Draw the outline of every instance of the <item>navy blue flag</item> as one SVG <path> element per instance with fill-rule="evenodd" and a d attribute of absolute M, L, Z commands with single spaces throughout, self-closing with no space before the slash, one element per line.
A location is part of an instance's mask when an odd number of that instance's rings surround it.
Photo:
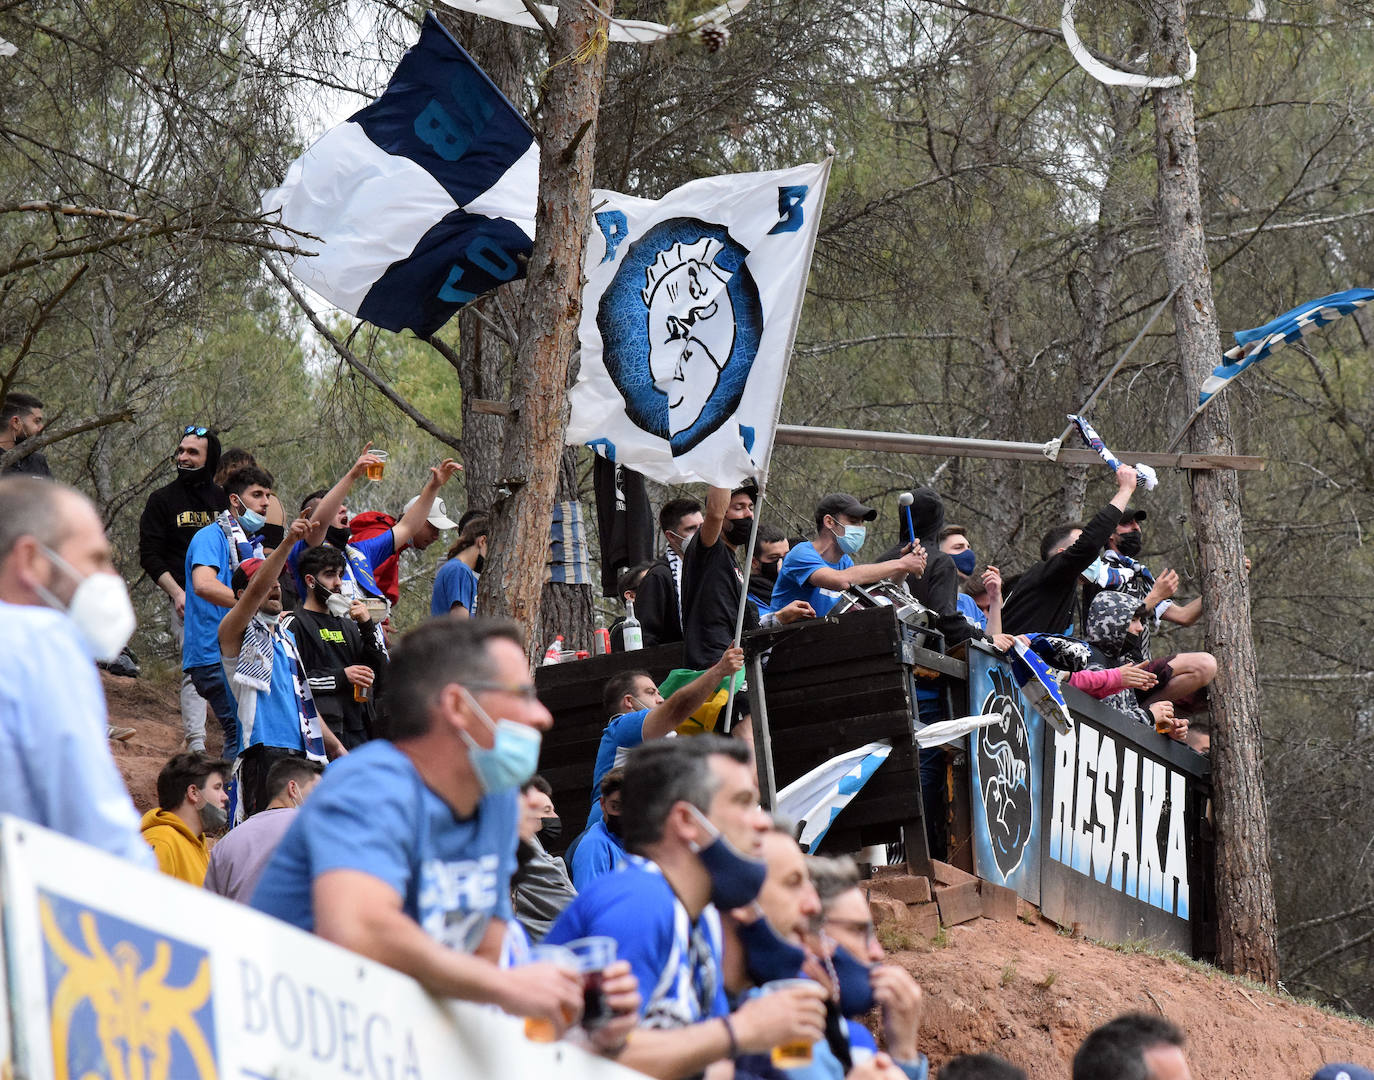
<path fill-rule="evenodd" d="M 505 282 L 524 275 L 524 261 L 532 250 L 540 155 L 531 129 L 504 95 L 432 14 L 427 14 L 418 42 L 406 52 L 382 96 L 325 134 L 291 165 L 283 185 L 264 194 L 263 212 L 279 211 L 282 224 L 320 238 L 319 242 L 279 232 L 273 238 L 318 254 L 289 258 L 288 267 L 299 280 L 339 308 L 391 331 L 408 328 L 424 338 L 438 330 L 461 306 Z"/>

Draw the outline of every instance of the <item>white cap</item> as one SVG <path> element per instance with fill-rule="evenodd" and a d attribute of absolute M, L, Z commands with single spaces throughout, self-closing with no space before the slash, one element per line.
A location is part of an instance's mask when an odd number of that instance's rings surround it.
<path fill-rule="evenodd" d="M 451 520 L 446 514 L 446 507 L 443 498 L 435 498 L 427 519 L 428 523 L 441 530 L 449 530 L 457 528 L 457 523 Z M 419 495 L 406 502 L 403 513 L 408 512 L 419 499 Z"/>

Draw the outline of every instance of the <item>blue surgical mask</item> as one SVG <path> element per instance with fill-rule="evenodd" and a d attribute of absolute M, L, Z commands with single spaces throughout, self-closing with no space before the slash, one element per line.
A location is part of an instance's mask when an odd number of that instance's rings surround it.
<path fill-rule="evenodd" d="M 738 934 L 745 953 L 745 967 L 750 978 L 757 986 L 772 981 L 797 977 L 806 958 L 806 950 L 783 939 L 773 928 L 764 916 L 760 916 L 754 923 L 738 926 Z"/>
<path fill-rule="evenodd" d="M 266 523 L 265 517 L 249 509 L 240 501 L 241 510 L 235 516 L 247 535 L 251 536 L 257 534 Z"/>
<path fill-rule="evenodd" d="M 485 793 L 501 792 L 518 787 L 531 777 L 537 769 L 542 736 L 537 729 L 509 719 L 493 720 L 465 688 L 459 687 L 476 715 L 494 731 L 494 745 L 490 749 L 479 746 L 465 730 L 460 733 L 468 749 L 469 760 Z"/>
<path fill-rule="evenodd" d="M 862 525 L 841 525 L 842 531 L 835 532 L 836 541 L 842 552 L 853 557 L 862 549 L 866 536 L 866 526 Z"/>
<path fill-rule="evenodd" d="M 758 896 L 767 875 L 767 866 L 763 860 L 746 856 L 738 852 L 698 808 L 688 804 L 692 813 L 713 838 L 707 845 L 691 844 L 692 849 L 709 875 L 711 882 L 711 902 L 720 910 L 731 910 L 751 903 Z"/>
<path fill-rule="evenodd" d="M 976 553 L 970 548 L 952 555 L 951 558 L 960 573 L 966 576 L 973 574 L 977 564 Z"/>
<path fill-rule="evenodd" d="M 871 981 L 871 968 L 855 958 L 841 946 L 837 946 L 830 959 L 838 985 L 840 1014 L 846 1017 L 856 1017 L 865 1014 L 874 1007 L 875 1001 Z"/>

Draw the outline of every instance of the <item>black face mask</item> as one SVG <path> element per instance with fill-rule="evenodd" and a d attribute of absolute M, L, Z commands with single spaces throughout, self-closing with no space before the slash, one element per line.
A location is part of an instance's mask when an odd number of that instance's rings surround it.
<path fill-rule="evenodd" d="M 196 467 L 186 467 L 177 465 L 177 478 L 180 483 L 193 486 L 210 479 L 211 473 L 207 465 Z"/>
<path fill-rule="evenodd" d="M 346 528 L 334 526 L 326 529 L 325 540 L 329 545 L 342 550 L 351 540 L 351 532 Z"/>
<path fill-rule="evenodd" d="M 780 562 L 762 563 L 758 572 L 758 576 L 774 583 L 778 580 Z"/>
<path fill-rule="evenodd" d="M 739 519 L 727 519 L 724 523 L 722 534 L 729 543 L 735 546 L 739 546 L 747 543 L 751 532 L 753 523 L 752 518 L 741 518 Z"/>
<path fill-rule="evenodd" d="M 546 847 L 557 842 L 561 837 L 561 819 L 555 815 L 548 817 L 540 817 L 541 826 L 537 834 Z"/>
<path fill-rule="evenodd" d="M 1128 632 L 1124 635 L 1122 649 L 1124 654 L 1138 653 L 1140 649 L 1142 635 L 1140 633 Z"/>
<path fill-rule="evenodd" d="M 613 815 L 603 813 L 603 820 L 607 832 L 614 836 L 621 836 L 621 815 L 617 814 Z"/>
<path fill-rule="evenodd" d="M 333 593 L 317 581 L 314 581 L 311 586 L 314 597 L 321 606 L 327 607 L 328 603 L 328 599 Z"/>
<path fill-rule="evenodd" d="M 479 575 L 484 571 L 486 563 L 486 557 L 483 555 L 479 555 L 475 561 L 473 568 L 473 572 Z"/>
<path fill-rule="evenodd" d="M 1132 558 L 1138 556 L 1142 550 L 1143 542 L 1142 534 L 1138 531 L 1133 531 L 1117 537 L 1117 548 L 1120 554 Z"/>

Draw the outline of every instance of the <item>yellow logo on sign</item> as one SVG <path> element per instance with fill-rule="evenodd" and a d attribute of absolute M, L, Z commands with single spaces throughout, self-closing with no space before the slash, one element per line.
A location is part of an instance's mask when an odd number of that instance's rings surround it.
<path fill-rule="evenodd" d="M 55 1080 L 217 1080 L 209 956 L 204 950 L 182 943 L 45 891 L 39 899 L 47 973 Z M 169 979 L 185 980 L 184 985 L 169 985 Z M 145 967 L 144 955 L 153 957 Z"/>

